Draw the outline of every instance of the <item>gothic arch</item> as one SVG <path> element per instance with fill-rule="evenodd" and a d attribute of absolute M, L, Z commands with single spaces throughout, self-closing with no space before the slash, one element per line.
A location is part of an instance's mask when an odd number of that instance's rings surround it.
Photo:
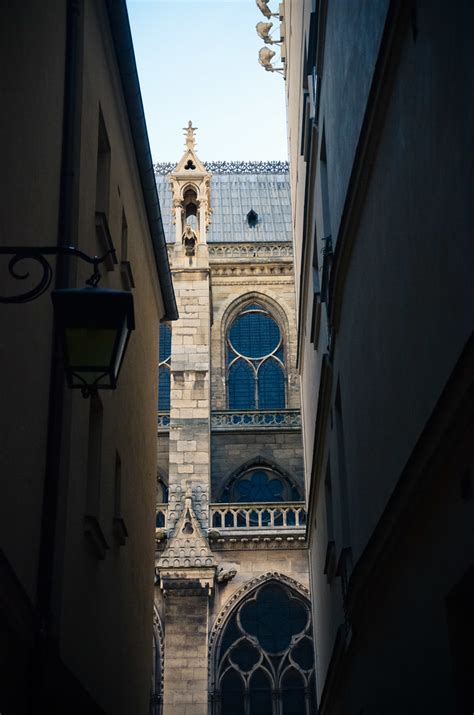
<path fill-rule="evenodd" d="M 288 310 L 283 308 L 281 304 L 273 297 L 267 294 L 256 291 L 250 291 L 238 296 L 230 298 L 221 315 L 220 320 L 220 345 L 224 346 L 228 329 L 241 310 L 248 304 L 255 303 L 259 303 L 268 310 L 277 323 L 281 331 L 286 350 L 286 357 L 288 365 L 291 356 L 288 354 L 289 338 L 289 333 Z M 221 348 L 223 355 L 222 354 L 223 367 L 225 363 L 225 351 Z"/>
<path fill-rule="evenodd" d="M 153 715 L 161 715 L 162 709 L 163 678 L 164 668 L 164 632 L 158 610 L 156 604 L 154 604 L 153 621 L 153 662 L 152 683 L 151 706 L 150 710 Z"/>
<path fill-rule="evenodd" d="M 312 641 L 311 608 L 308 589 L 291 577 L 278 572 L 268 572 L 247 582 L 232 595 L 218 614 L 211 631 L 209 642 L 209 689 L 213 704 L 212 715 L 220 715 L 229 704 L 226 700 L 229 696 L 225 683 L 229 675 L 239 680 L 242 688 L 239 697 L 244 697 L 249 704 L 255 695 L 253 688 L 254 677 L 263 677 L 269 687 L 268 693 L 278 693 L 278 704 L 273 700 L 272 712 L 285 712 L 284 700 L 291 696 L 291 686 L 285 682 L 287 677 L 297 679 L 303 714 L 312 712 L 315 705 L 315 668 Z M 261 633 L 248 631 L 248 608 L 256 608 L 260 599 L 283 599 L 289 610 L 291 626 L 287 628 L 288 633 L 275 630 L 275 647 L 266 645 Z M 249 648 L 257 658 L 251 666 L 238 665 L 237 653 L 244 655 Z M 301 663 L 301 651 L 305 651 L 306 663 Z M 278 666 L 271 662 L 276 657 L 279 661 Z"/>
<path fill-rule="evenodd" d="M 302 500 L 302 486 L 285 470 L 276 463 L 261 456 L 257 456 L 242 464 L 228 475 L 225 479 L 221 487 L 217 496 L 217 501 L 221 501 L 225 493 L 238 478 L 250 470 L 258 468 L 265 469 L 275 473 L 292 488 L 296 489 L 300 494 Z"/>
<path fill-rule="evenodd" d="M 280 344 L 283 349 L 281 356 L 276 352 L 260 361 L 254 364 L 255 375 L 264 373 L 260 372 L 260 368 L 268 369 L 275 365 L 279 365 L 282 371 L 284 407 L 289 405 L 289 389 L 292 378 L 292 371 L 293 359 L 291 353 L 291 344 L 288 314 L 277 300 L 267 294 L 256 291 L 251 291 L 236 297 L 232 297 L 223 310 L 218 324 L 219 334 L 219 347 L 220 353 L 219 358 L 221 374 L 223 377 L 224 393 L 223 397 L 226 409 L 229 405 L 228 384 L 229 374 L 229 366 L 227 365 L 228 339 L 229 332 L 233 323 L 246 308 L 254 304 L 258 304 L 265 311 L 278 328 L 280 335 Z M 247 365 L 247 370 L 252 370 L 251 364 L 247 357 L 238 357 L 238 353 L 231 350 L 240 365 Z M 255 376 L 255 400 L 259 391 L 257 385 L 257 379 Z"/>

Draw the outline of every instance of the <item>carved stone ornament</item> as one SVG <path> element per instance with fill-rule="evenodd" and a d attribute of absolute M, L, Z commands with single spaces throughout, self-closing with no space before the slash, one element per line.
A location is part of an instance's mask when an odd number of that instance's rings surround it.
<path fill-rule="evenodd" d="M 217 583 L 226 583 L 235 577 L 237 570 L 236 568 L 227 568 L 223 566 L 220 566 L 217 571 Z"/>
<path fill-rule="evenodd" d="M 213 555 L 193 509 L 191 487 L 189 483 L 183 498 L 184 504 L 167 545 L 157 563 L 157 569 L 168 569 L 206 568 L 215 567 L 216 563 Z"/>
<path fill-rule="evenodd" d="M 182 239 L 185 249 L 185 254 L 190 257 L 195 255 L 195 249 L 197 241 L 197 237 L 195 232 L 189 224 L 186 224 L 184 230 L 183 234 Z"/>

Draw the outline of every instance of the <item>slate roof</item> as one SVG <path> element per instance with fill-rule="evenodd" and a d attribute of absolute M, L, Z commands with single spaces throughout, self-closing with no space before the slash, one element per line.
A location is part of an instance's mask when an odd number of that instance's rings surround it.
<path fill-rule="evenodd" d="M 291 212 L 289 173 L 255 172 L 257 173 L 213 173 L 211 180 L 211 206 L 213 211 L 207 237 L 207 243 L 231 243 L 276 242 L 291 241 Z M 172 198 L 170 184 L 167 176 L 156 174 L 156 180 L 165 234 L 167 243 L 173 243 L 175 239 L 175 228 L 172 222 Z M 253 229 L 248 225 L 247 214 L 252 208 L 259 215 L 257 224 Z"/>

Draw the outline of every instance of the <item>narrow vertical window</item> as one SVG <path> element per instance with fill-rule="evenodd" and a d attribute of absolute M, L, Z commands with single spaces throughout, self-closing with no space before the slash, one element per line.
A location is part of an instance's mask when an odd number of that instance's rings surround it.
<path fill-rule="evenodd" d="M 87 467 L 86 496 L 86 513 L 91 516 L 98 517 L 100 509 L 100 490 L 102 450 L 103 412 L 103 408 L 100 399 L 97 395 L 90 397 L 89 428 Z"/>
<path fill-rule="evenodd" d="M 159 378 L 158 401 L 158 412 L 170 412 L 170 376 L 171 354 L 171 338 L 172 340 L 171 327 L 167 324 L 163 322 L 160 326 L 159 357 Z"/>
<path fill-rule="evenodd" d="M 98 140 L 97 162 L 96 181 L 96 212 L 100 212 L 107 215 L 109 206 L 110 165 L 110 160 L 111 152 L 104 119 L 101 111 L 99 114 Z"/>
<path fill-rule="evenodd" d="M 344 433 L 341 402 L 340 385 L 338 381 L 336 393 L 335 408 L 335 421 L 339 482 L 341 509 L 342 538 L 344 547 L 350 546 L 350 527 L 349 514 L 348 491 L 348 482 L 347 478 Z"/>
<path fill-rule="evenodd" d="M 333 504 L 333 500 L 332 487 L 330 463 L 329 464 L 329 457 L 327 467 L 325 481 L 325 498 L 326 514 L 327 534 L 329 542 L 334 542 L 334 527 Z"/>
<path fill-rule="evenodd" d="M 325 573 L 329 584 L 334 576 L 336 569 L 336 552 L 334 528 L 334 509 L 332 483 L 331 478 L 330 459 L 328 455 L 328 461 L 325 482 L 325 505 L 326 515 L 327 537 L 327 545 L 324 569 L 324 575 Z"/>
<path fill-rule="evenodd" d="M 128 258 L 128 227 L 125 212 L 122 208 L 121 236 L 121 261 L 126 261 Z"/>
<path fill-rule="evenodd" d="M 119 453 L 116 450 L 115 461 L 114 490 L 114 513 L 115 517 L 121 517 L 121 511 L 122 507 L 121 502 L 122 478 L 122 465 Z"/>
<path fill-rule="evenodd" d="M 325 132 L 323 127 L 320 154 L 320 185 L 321 199 L 322 221 L 322 239 L 331 236 L 331 223 L 329 199 L 329 192 L 326 145 Z"/>

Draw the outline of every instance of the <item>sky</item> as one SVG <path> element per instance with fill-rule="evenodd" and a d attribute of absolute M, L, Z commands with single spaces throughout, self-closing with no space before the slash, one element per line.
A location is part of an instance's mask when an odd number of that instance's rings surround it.
<path fill-rule="evenodd" d="M 283 75 L 265 71 L 258 63 L 258 50 L 265 45 L 254 30 L 257 22 L 266 21 L 253 0 L 127 0 L 127 4 L 153 160 L 177 162 L 185 150 L 183 129 L 191 119 L 196 131 L 198 157 L 203 161 L 222 160 L 287 160 L 286 113 Z M 272 17 L 273 25 L 271 32 L 275 39 L 279 39 L 279 19 Z M 269 6 L 273 11 L 278 9 L 278 0 L 270 0 Z M 279 48 L 275 46 L 276 53 L 273 61 L 279 67 Z"/>

